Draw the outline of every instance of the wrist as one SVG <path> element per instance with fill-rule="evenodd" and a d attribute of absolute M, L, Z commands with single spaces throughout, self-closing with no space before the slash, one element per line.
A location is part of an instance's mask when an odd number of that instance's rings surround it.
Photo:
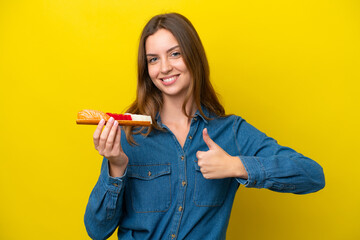
<path fill-rule="evenodd" d="M 248 175 L 246 170 L 240 158 L 241 157 L 233 156 L 232 157 L 232 161 L 234 162 L 233 175 L 233 176 L 237 178 L 248 179 Z"/>
<path fill-rule="evenodd" d="M 127 163 L 120 166 L 112 164 L 111 163 L 109 160 L 109 175 L 112 177 L 122 177 L 124 175 L 127 165 Z"/>

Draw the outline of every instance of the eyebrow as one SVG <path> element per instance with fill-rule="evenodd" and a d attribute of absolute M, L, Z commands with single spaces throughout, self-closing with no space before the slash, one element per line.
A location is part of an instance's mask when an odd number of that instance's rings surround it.
<path fill-rule="evenodd" d="M 179 45 L 175 45 L 177 46 L 171 47 L 171 48 L 167 50 L 167 54 L 168 53 L 175 49 L 179 47 Z M 150 54 L 146 54 L 146 56 L 157 56 L 157 54 L 156 54 L 148 53 Z"/>

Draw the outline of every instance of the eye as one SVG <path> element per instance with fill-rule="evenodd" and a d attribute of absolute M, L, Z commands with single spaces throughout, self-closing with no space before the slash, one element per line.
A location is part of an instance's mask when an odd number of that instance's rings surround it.
<path fill-rule="evenodd" d="M 153 57 L 148 59 L 148 63 L 153 63 L 157 61 L 159 59 L 157 57 Z"/>
<path fill-rule="evenodd" d="M 176 52 L 172 52 L 171 55 L 173 57 L 178 57 L 182 54 L 178 51 L 174 51 Z"/>

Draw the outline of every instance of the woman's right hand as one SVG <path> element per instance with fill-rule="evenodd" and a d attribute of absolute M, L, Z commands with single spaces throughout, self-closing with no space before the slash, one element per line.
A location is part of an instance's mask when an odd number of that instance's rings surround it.
<path fill-rule="evenodd" d="M 121 140 L 121 130 L 119 126 L 117 121 L 116 121 L 111 117 L 106 124 L 104 129 L 105 122 L 106 121 L 102 119 L 99 123 L 94 133 L 93 138 L 95 148 L 99 153 L 101 155 L 108 159 L 109 163 L 109 172 L 110 176 L 115 177 L 119 177 L 123 176 L 128 163 L 128 157 L 123 151 L 120 140 Z"/>

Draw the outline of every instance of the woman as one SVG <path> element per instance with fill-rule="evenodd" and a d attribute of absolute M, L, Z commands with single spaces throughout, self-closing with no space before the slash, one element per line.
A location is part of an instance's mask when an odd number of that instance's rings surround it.
<path fill-rule="evenodd" d="M 85 224 L 89 235 L 94 239 L 107 239 L 119 225 L 118 235 L 119 239 L 225 239 L 230 214 L 235 194 L 241 183 L 247 187 L 266 188 L 274 191 L 301 194 L 315 192 L 324 187 L 324 177 L 322 169 L 317 163 L 289 148 L 278 145 L 276 141 L 257 130 L 240 117 L 233 115 L 227 115 L 218 100 L 209 79 L 209 68 L 205 53 L 198 35 L 190 22 L 181 15 L 174 13 L 155 16 L 145 26 L 140 41 L 138 57 L 138 83 L 137 98 L 127 112 L 152 115 L 153 125 L 149 128 L 119 128 L 117 121 L 110 119 L 104 128 L 104 121 L 100 122 L 94 133 L 94 146 L 104 158 L 100 177 L 90 196 L 85 215 Z"/>

